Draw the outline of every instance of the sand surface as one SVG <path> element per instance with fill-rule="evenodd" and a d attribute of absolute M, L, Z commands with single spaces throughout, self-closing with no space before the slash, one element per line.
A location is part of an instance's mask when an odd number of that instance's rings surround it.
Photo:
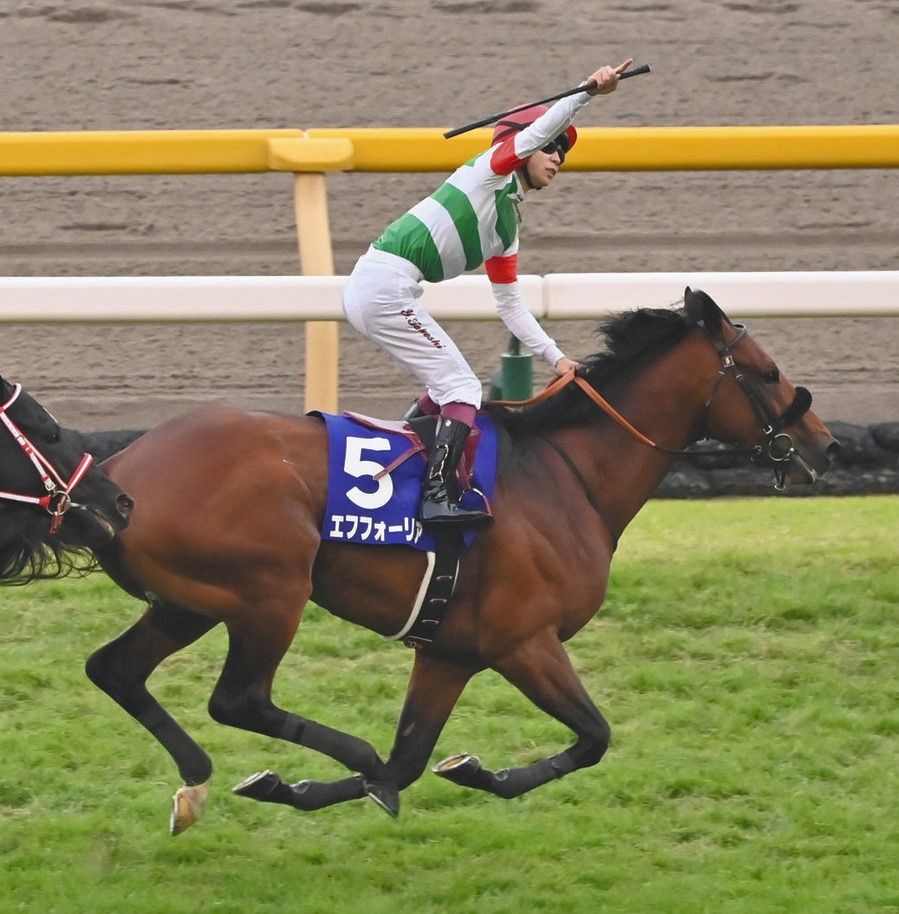
<path fill-rule="evenodd" d="M 899 118 L 899 8 L 893 0 L 633 0 L 608 2 L 529 0 L 341 2 L 186 0 L 0 0 L 0 131 L 172 128 L 383 126 L 448 126 L 576 83 L 598 65 L 631 55 L 654 70 L 591 105 L 578 122 L 586 126 L 896 123 Z M 549 191 L 527 202 L 522 235 L 521 272 L 896 269 L 899 234 L 899 174 L 884 170 L 562 175 Z M 288 274 L 298 272 L 290 177 L 272 175 L 0 179 L 0 275 Z M 300 408 L 303 382 L 302 329 L 293 325 L 87 326 L 0 326 L 3 374 L 22 380 L 68 423 L 86 428 L 149 424 L 216 397 L 252 407 Z M 752 329 L 790 377 L 811 387 L 822 417 L 867 423 L 899 419 L 899 319 L 753 321 Z M 337 273 L 345 273 L 382 226 L 436 187 L 438 175 L 347 175 L 330 179 L 329 197 Z M 415 384 L 346 327 L 342 331 L 341 406 L 375 412 L 395 412 L 411 397 Z M 507 339 L 498 322 L 447 325 L 486 383 Z M 597 349 L 589 322 L 550 325 L 564 349 L 575 357 Z"/>

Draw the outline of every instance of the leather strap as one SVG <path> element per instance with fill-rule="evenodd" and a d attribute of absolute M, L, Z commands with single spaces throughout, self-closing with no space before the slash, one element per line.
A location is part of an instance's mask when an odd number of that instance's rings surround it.
<path fill-rule="evenodd" d="M 420 649 L 431 644 L 436 637 L 445 614 L 456 583 L 459 567 L 459 560 L 463 545 L 462 531 L 451 531 L 435 533 L 436 545 L 435 562 L 419 614 L 403 638 L 403 643 L 408 647 Z"/>
<path fill-rule="evenodd" d="M 619 538 L 604 506 L 594 495 L 580 471 L 574 462 L 566 452 L 552 440 L 541 435 L 540 438 L 554 449 L 572 473 L 580 485 L 589 503 L 601 519 L 612 539 L 613 552 L 617 549 Z"/>

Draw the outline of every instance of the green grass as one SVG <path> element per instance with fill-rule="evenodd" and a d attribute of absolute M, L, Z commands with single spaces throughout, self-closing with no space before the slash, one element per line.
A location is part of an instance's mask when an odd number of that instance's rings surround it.
<path fill-rule="evenodd" d="M 226 646 L 220 630 L 166 663 L 150 682 L 155 691 L 209 751 L 218 767 L 204 820 L 177 840 L 167 834 L 168 801 L 179 780 L 164 751 L 82 676 L 83 658 L 134 620 L 140 607 L 101 577 L 0 590 L 0 913 L 178 912 L 396 912 L 478 914 L 553 912 L 777 914 L 899 911 L 897 816 L 897 608 L 899 601 L 899 498 L 836 499 L 652 502 L 624 536 L 604 610 L 570 645 L 577 669 L 613 727 L 613 747 L 600 765 L 510 802 L 456 787 L 429 774 L 404 794 L 401 818 L 393 822 L 367 800 L 308 815 L 231 796 L 229 786 L 252 771 L 270 767 L 290 778 L 339 776 L 336 764 L 303 749 L 217 726 L 204 713 Z M 411 653 L 311 608 L 275 685 L 281 704 L 368 738 L 386 753 L 405 688 Z M 475 752 L 492 768 L 521 764 L 561 749 L 570 735 L 491 673 L 472 682 L 439 742 L 435 758 L 461 750 Z"/>

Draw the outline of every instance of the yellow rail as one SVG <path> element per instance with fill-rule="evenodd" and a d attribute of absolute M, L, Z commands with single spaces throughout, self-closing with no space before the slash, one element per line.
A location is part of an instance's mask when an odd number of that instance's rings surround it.
<path fill-rule="evenodd" d="M 899 125 L 837 126 L 579 128 L 577 145 L 565 162 L 566 171 L 626 171 L 887 168 L 899 167 Z M 355 171 L 382 172 L 446 172 L 490 146 L 491 130 L 483 129 L 445 141 L 440 129 L 355 128 L 351 129 L 309 129 L 306 134 L 309 138 L 350 140 L 353 145 Z"/>
<path fill-rule="evenodd" d="M 370 172 L 448 172 L 490 145 L 490 130 L 484 129 L 445 141 L 439 128 L 316 128 L 304 132 L 298 129 L 254 130 L 186 130 L 37 133 L 0 133 L 0 176 L 123 174 L 226 173 L 277 171 L 316 172 L 347 170 Z M 846 125 L 834 126 L 585 128 L 579 131 L 579 143 L 566 162 L 566 171 L 629 171 L 884 168 L 899 168 L 899 125 Z"/>
<path fill-rule="evenodd" d="M 0 176 L 41 176 L 123 174 L 241 173 L 269 171 L 270 141 L 294 140 L 304 135 L 299 129 L 246 130 L 190 130 L 0 133 Z"/>

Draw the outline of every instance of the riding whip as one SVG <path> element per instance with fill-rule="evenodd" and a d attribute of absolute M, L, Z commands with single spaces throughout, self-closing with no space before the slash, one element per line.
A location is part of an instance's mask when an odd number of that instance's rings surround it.
<path fill-rule="evenodd" d="M 597 82 L 591 80 L 585 83 L 540 100 L 517 106 L 513 108 L 452 129 L 442 135 L 448 139 L 462 134 L 477 128 L 487 126 L 502 118 L 534 106 L 555 101 L 595 87 Z M 649 65 L 642 65 L 633 69 L 627 70 L 619 75 L 619 80 L 651 72 Z"/>

